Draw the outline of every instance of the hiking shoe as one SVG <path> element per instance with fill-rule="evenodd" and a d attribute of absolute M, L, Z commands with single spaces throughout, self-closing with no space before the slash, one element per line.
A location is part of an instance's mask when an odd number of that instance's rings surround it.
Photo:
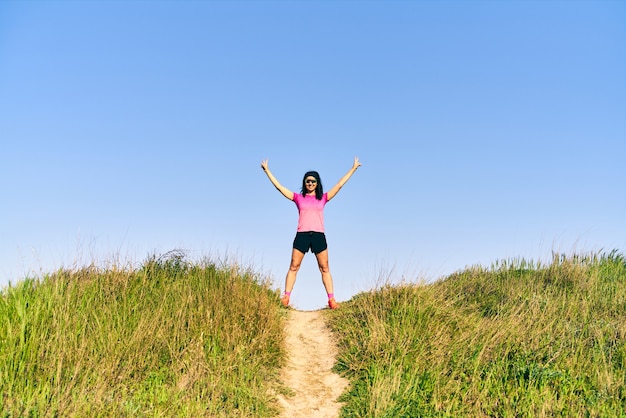
<path fill-rule="evenodd" d="M 288 307 L 289 305 L 290 300 L 290 296 L 289 295 L 285 295 L 281 298 L 281 302 L 284 307 Z"/>
<path fill-rule="evenodd" d="M 335 298 L 332 298 L 328 300 L 328 305 L 330 309 L 335 309 L 339 308 L 339 304 L 336 302 Z"/>

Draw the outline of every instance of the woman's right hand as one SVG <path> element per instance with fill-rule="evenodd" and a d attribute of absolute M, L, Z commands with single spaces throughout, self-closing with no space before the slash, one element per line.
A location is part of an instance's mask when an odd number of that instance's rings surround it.
<path fill-rule="evenodd" d="M 280 184 L 278 181 L 270 171 L 268 167 L 268 160 L 266 159 L 261 162 L 261 166 L 269 179 L 276 188 L 278 190 L 288 199 L 293 201 L 293 197 L 294 193 Z"/>

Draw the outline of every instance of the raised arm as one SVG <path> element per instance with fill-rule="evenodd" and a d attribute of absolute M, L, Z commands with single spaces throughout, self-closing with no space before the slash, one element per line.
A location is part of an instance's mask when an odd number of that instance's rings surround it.
<path fill-rule="evenodd" d="M 327 199 L 330 200 L 336 195 L 343 186 L 350 178 L 361 164 L 358 159 L 358 157 L 355 157 L 354 162 L 352 167 L 339 181 L 327 194 Z"/>
<path fill-rule="evenodd" d="M 264 171 L 272 183 L 276 188 L 283 195 L 288 199 L 293 201 L 293 197 L 294 193 L 285 187 L 281 185 L 271 172 L 268 166 L 268 161 L 267 159 L 261 162 L 261 166 Z"/>

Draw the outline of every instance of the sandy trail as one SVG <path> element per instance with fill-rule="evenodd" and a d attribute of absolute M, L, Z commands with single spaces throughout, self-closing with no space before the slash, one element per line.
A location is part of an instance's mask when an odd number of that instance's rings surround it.
<path fill-rule="evenodd" d="M 337 400 L 348 384 L 347 380 L 334 373 L 331 369 L 335 362 L 337 349 L 329 330 L 320 311 L 299 311 L 290 309 L 286 332 L 286 339 L 287 349 L 289 353 L 286 366 L 282 371 L 282 382 L 296 394 L 292 396 L 277 395 L 278 400 L 283 409 L 282 418 L 333 418 L 338 416 L 341 405 Z"/>

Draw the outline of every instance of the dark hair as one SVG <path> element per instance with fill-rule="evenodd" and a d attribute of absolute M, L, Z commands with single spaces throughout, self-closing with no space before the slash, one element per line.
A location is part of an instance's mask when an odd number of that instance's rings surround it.
<path fill-rule="evenodd" d="M 318 172 L 314 171 L 309 171 L 305 173 L 305 174 L 302 181 L 302 185 L 301 192 L 304 197 L 306 194 L 306 185 L 305 181 L 307 177 L 313 177 L 316 179 L 317 183 L 315 191 L 316 198 L 317 200 L 321 200 L 323 195 L 323 188 L 321 180 L 319 175 Z"/>

